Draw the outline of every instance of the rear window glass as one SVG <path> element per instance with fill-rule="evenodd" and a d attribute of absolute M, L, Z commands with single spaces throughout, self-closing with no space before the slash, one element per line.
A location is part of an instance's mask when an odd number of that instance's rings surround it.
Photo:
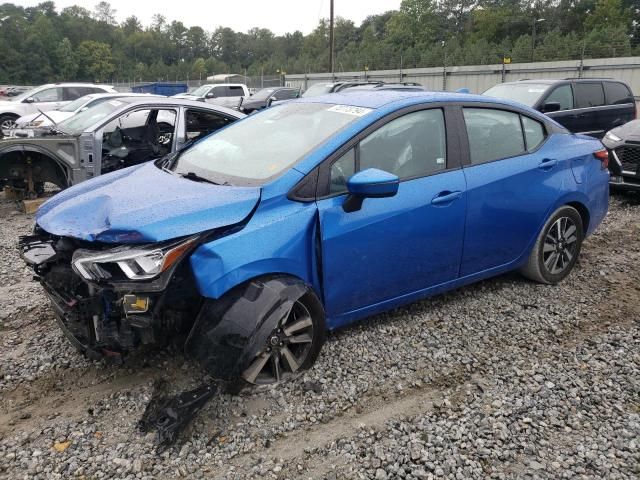
<path fill-rule="evenodd" d="M 633 103 L 634 101 L 633 97 L 629 89 L 625 84 L 614 82 L 605 82 L 605 92 L 606 96 L 607 104 L 612 105 L 620 104 Z"/>
<path fill-rule="evenodd" d="M 603 88 L 601 83 L 583 83 L 579 82 L 574 84 L 574 89 L 577 108 L 585 108 L 605 105 Z"/>

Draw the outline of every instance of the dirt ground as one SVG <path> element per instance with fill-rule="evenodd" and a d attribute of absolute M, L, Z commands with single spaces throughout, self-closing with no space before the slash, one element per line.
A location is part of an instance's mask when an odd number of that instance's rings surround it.
<path fill-rule="evenodd" d="M 0 477 L 13 478 L 204 478 L 272 477 L 277 478 L 514 478 L 630 478 L 640 475 L 638 441 L 640 422 L 640 194 L 613 195 L 609 215 L 597 233 L 585 242 L 581 259 L 572 275 L 559 286 L 539 286 L 510 274 L 381 315 L 331 335 L 315 368 L 286 385 L 215 396 L 175 446 L 162 453 L 156 452 L 151 435 L 138 434 L 136 425 L 150 396 L 153 380 L 165 377 L 176 391 L 197 384 L 196 369 L 176 351 L 140 352 L 120 368 L 84 359 L 61 336 L 40 287 L 20 260 L 15 248 L 18 235 L 29 233 L 34 218 L 16 212 L 14 203 L 0 198 Z"/>

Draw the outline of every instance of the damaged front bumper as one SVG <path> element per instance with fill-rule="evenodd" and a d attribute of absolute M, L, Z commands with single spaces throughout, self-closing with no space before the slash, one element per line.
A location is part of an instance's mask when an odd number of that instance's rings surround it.
<path fill-rule="evenodd" d="M 164 346 L 171 340 L 187 334 L 203 300 L 197 293 L 190 270 L 179 263 L 153 282 L 88 282 L 73 269 L 71 264 L 74 252 L 86 245 L 72 239 L 39 234 L 21 237 L 19 243 L 22 258 L 32 267 L 51 302 L 60 328 L 74 346 L 88 357 L 94 359 L 104 359 L 120 362 L 127 353 L 142 345 L 153 345 Z"/>

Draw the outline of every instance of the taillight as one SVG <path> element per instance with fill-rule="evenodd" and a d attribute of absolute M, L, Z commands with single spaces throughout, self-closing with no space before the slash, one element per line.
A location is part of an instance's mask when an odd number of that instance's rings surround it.
<path fill-rule="evenodd" d="M 608 168 L 609 160 L 609 155 L 608 150 L 604 149 L 596 151 L 593 154 L 596 158 L 602 162 L 602 168 L 603 170 Z"/>

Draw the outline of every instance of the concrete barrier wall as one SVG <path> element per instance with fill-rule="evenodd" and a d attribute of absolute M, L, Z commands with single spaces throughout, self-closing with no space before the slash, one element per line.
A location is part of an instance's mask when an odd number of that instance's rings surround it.
<path fill-rule="evenodd" d="M 443 90 L 454 91 L 460 88 L 467 88 L 473 93 L 479 93 L 502 81 L 502 64 L 492 65 L 460 66 L 446 67 L 446 75 L 443 67 L 422 68 L 399 70 L 386 70 L 362 72 L 342 72 L 333 74 L 321 73 L 286 75 L 286 84 L 295 87 L 307 88 L 315 83 L 335 80 L 364 79 L 392 82 L 417 82 L 431 90 Z M 572 77 L 604 77 L 622 80 L 630 85 L 635 95 L 640 97 L 640 57 L 622 57 L 618 58 L 588 59 L 583 62 L 582 73 L 580 60 L 549 62 L 542 62 L 505 65 L 504 81 L 541 78 L 561 79 Z"/>

